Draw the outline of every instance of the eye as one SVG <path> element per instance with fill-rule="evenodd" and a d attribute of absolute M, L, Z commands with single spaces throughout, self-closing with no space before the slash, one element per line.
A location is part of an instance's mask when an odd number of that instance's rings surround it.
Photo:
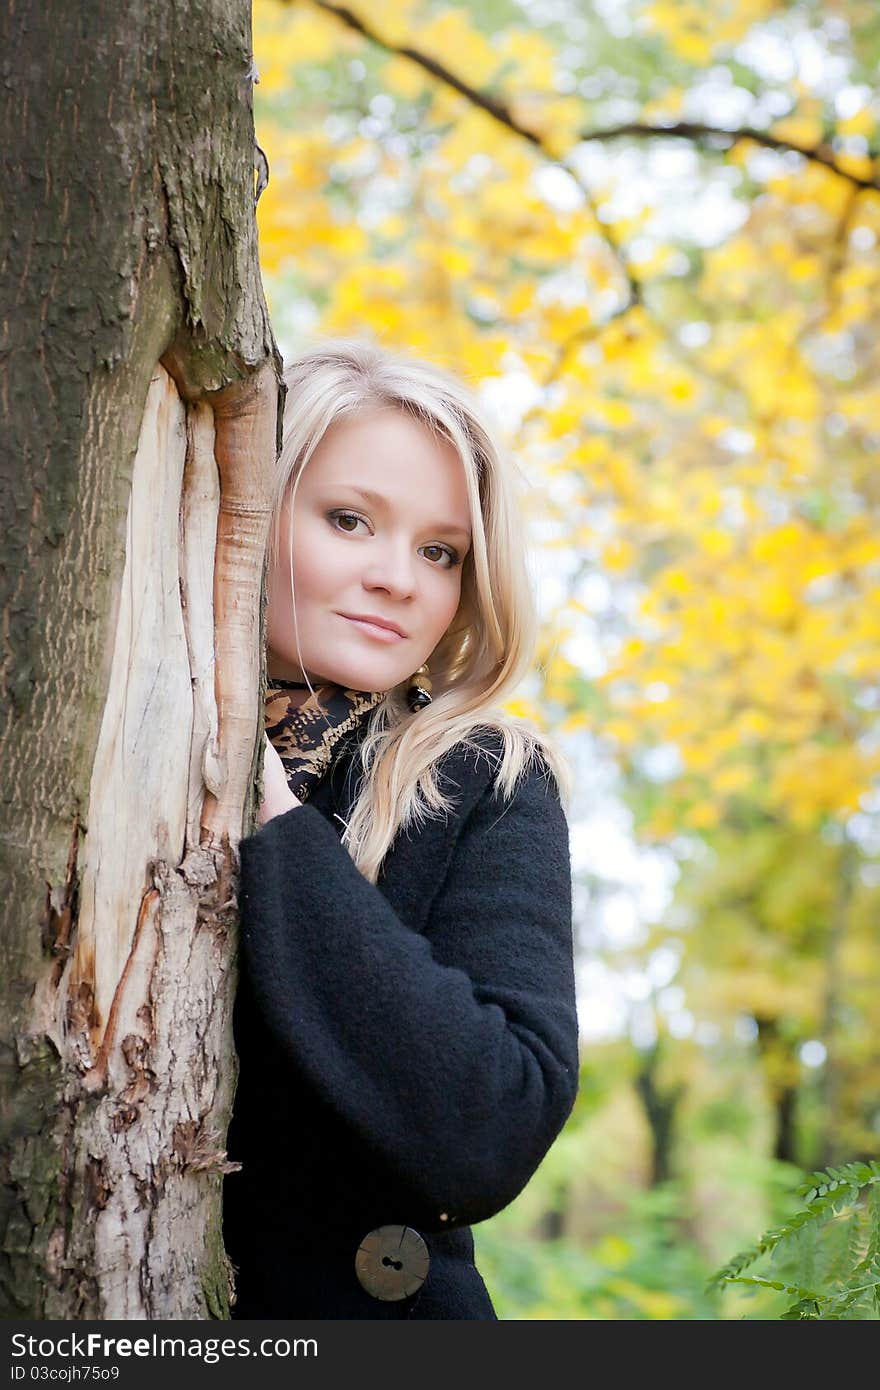
<path fill-rule="evenodd" d="M 460 563 L 458 554 L 452 548 L 436 544 L 432 544 L 422 548 L 426 551 L 434 551 L 448 558 L 448 563 L 443 568 L 451 569 Z M 437 562 L 432 560 L 432 564 Z"/>
<path fill-rule="evenodd" d="M 357 525 L 360 521 L 366 526 L 370 526 L 366 519 L 358 514 L 342 509 L 335 509 L 327 514 L 328 519 L 337 531 L 349 535 L 355 534 Z M 436 552 L 435 556 L 430 555 L 426 556 L 435 567 L 451 569 L 462 562 L 458 553 L 451 547 L 437 543 L 428 545 L 421 548 L 426 552 Z M 439 561 L 445 557 L 447 564 L 441 565 Z M 344 525 L 339 523 L 353 523 L 353 525 Z"/>
<path fill-rule="evenodd" d="M 358 515 L 347 511 L 337 510 L 329 513 L 328 517 L 332 522 L 343 521 L 350 521 L 355 523 L 355 526 L 351 528 L 346 527 L 336 528 L 342 530 L 344 534 L 354 534 L 357 522 L 362 522 L 366 525 L 366 520 Z"/>

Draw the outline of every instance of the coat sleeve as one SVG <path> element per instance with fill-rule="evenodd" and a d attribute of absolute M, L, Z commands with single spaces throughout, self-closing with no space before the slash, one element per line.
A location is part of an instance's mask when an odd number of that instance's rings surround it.
<path fill-rule="evenodd" d="M 553 775 L 539 767 L 524 775 L 508 803 L 489 785 L 464 821 L 423 935 L 406 926 L 380 890 L 359 873 L 330 823 L 308 802 L 270 821 L 240 845 L 242 944 L 249 979 L 269 1032 L 312 1086 L 402 1184 L 409 1220 L 427 1230 L 472 1224 L 496 1214 L 522 1190 L 562 1127 L 573 1106 L 578 1083 L 578 1045 L 572 948 L 571 883 L 568 828 Z"/>

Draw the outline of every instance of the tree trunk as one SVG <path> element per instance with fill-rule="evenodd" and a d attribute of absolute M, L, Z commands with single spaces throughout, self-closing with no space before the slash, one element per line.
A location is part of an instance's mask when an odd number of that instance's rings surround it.
<path fill-rule="evenodd" d="M 252 823 L 253 785 L 260 748 L 261 586 L 279 422 L 279 362 L 265 309 L 255 246 L 250 0 L 90 0 L 3 0 L 2 201 L 13 217 L 0 253 L 0 416 L 9 448 L 0 466 L 4 536 L 0 599 L 3 628 L 0 769 L 3 803 L 0 1004 L 0 1311 L 8 1319 L 162 1319 L 226 1317 L 231 1283 L 219 1229 L 224 1137 L 235 1079 L 230 1020 L 234 978 L 237 842 Z"/>
<path fill-rule="evenodd" d="M 676 1116 L 685 1088 L 680 1083 L 664 1086 L 658 1085 L 658 1069 L 660 1061 L 660 1044 L 639 1051 L 639 1061 L 635 1079 L 635 1089 L 643 1104 L 651 1135 L 651 1166 L 649 1187 L 655 1188 L 669 1181 L 673 1175 L 672 1156 Z"/>
<path fill-rule="evenodd" d="M 796 1083 L 790 1079 L 796 1073 L 795 1046 L 782 1038 L 778 1022 L 775 1018 L 756 1016 L 758 1052 L 775 1121 L 773 1156 L 777 1160 L 797 1165 L 799 1161 L 799 1148 L 797 1118 L 798 1090 Z"/>
<path fill-rule="evenodd" d="M 841 1055 L 845 1023 L 841 1018 L 841 1003 L 844 992 L 842 957 L 850 922 L 853 895 L 858 873 L 858 850 L 848 837 L 841 847 L 836 893 L 828 926 L 825 957 L 826 963 L 824 1012 L 822 1035 L 827 1052 L 820 1079 L 821 1093 L 821 1120 L 818 1167 L 825 1168 L 852 1157 L 841 1143 L 841 1099 L 844 1065 Z"/>

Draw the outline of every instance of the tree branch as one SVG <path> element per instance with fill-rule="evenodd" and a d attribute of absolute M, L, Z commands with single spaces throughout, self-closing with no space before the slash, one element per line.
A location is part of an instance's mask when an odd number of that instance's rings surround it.
<path fill-rule="evenodd" d="M 642 122 L 631 122 L 612 127 L 582 132 L 578 137 L 580 142 L 605 141 L 627 136 L 646 137 L 675 137 L 687 139 L 698 146 L 719 139 L 727 140 L 732 145 L 745 138 L 775 151 L 796 153 L 809 160 L 822 165 L 860 189 L 872 189 L 880 191 L 880 177 L 866 178 L 847 172 L 837 164 L 831 147 L 825 140 L 814 147 L 800 145 L 763 130 L 747 126 L 731 129 L 712 126 L 701 122 L 679 121 L 669 125 L 657 126 Z M 868 156 L 876 160 L 874 153 Z"/>
<path fill-rule="evenodd" d="M 522 138 L 556 165 L 562 165 L 580 188 L 596 220 L 597 228 L 618 262 L 628 287 L 628 295 L 606 320 L 579 331 L 561 345 L 542 385 L 546 388 L 559 377 L 570 354 L 603 331 L 609 322 L 626 315 L 633 306 L 644 303 L 641 285 L 626 260 L 625 254 L 599 219 L 592 193 L 571 161 L 571 155 L 560 157 L 549 148 L 543 135 L 520 122 L 504 101 L 473 86 L 432 56 L 412 46 L 393 44 L 347 6 L 327 0 L 310 0 L 315 5 L 388 54 L 408 59 L 436 80 L 448 86 L 509 131 Z M 699 147 L 712 146 L 721 139 L 729 148 L 745 138 L 774 151 L 795 153 L 834 172 L 858 190 L 880 190 L 880 174 L 868 179 L 846 171 L 837 164 L 832 147 L 824 140 L 814 147 L 801 145 L 764 130 L 747 126 L 733 130 L 693 121 L 681 121 L 659 126 L 637 121 L 580 132 L 576 144 L 595 141 L 606 142 L 620 138 L 682 138 Z M 534 407 L 521 423 L 534 414 Z"/>
<path fill-rule="evenodd" d="M 880 176 L 866 178 L 847 172 L 837 164 L 831 147 L 825 140 L 814 147 L 800 145 L 761 129 L 745 126 L 733 130 L 700 122 L 682 121 L 660 126 L 636 121 L 602 129 L 586 130 L 579 134 L 577 142 L 606 141 L 626 136 L 649 138 L 676 136 L 697 144 L 721 138 L 733 144 L 745 138 L 774 150 L 796 153 L 827 168 L 860 188 L 880 190 Z M 533 145 L 555 162 L 561 162 L 547 147 L 542 136 L 519 122 L 504 102 L 474 87 L 433 57 L 409 45 L 396 45 L 386 40 L 346 6 L 332 3 L 328 0 L 311 0 L 317 7 L 332 15 L 385 51 L 410 60 L 433 77 L 447 85 L 508 129 Z"/>
<path fill-rule="evenodd" d="M 621 248 L 600 221 L 591 190 L 584 182 L 578 170 L 569 163 L 566 157 L 557 156 L 547 144 L 544 136 L 521 123 L 504 102 L 470 85 L 433 57 L 407 45 L 396 45 L 385 39 L 362 19 L 345 6 L 333 4 L 328 0 L 311 0 L 317 7 L 332 15 L 389 54 L 407 58 L 435 78 L 460 94 L 502 126 L 529 143 L 555 165 L 563 165 L 582 192 L 603 238 L 615 256 L 628 287 L 628 299 L 615 311 L 614 318 L 624 313 L 635 304 L 642 303 L 642 288 L 628 264 Z"/>

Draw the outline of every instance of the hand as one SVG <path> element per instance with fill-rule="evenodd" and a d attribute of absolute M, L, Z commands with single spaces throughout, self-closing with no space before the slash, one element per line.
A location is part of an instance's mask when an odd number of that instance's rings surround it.
<path fill-rule="evenodd" d="M 259 809 L 257 819 L 260 826 L 276 816 L 303 804 L 289 788 L 284 768 L 279 755 L 264 732 L 263 791 L 263 800 Z"/>

